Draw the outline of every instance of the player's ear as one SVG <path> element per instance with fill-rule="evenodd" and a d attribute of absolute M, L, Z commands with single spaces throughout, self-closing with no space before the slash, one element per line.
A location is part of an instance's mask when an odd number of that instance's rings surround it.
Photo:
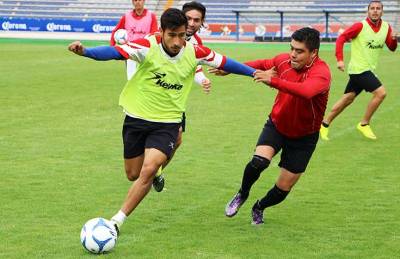
<path fill-rule="evenodd" d="M 311 57 L 314 58 L 318 55 L 318 49 L 313 49 L 315 50 L 311 51 Z"/>

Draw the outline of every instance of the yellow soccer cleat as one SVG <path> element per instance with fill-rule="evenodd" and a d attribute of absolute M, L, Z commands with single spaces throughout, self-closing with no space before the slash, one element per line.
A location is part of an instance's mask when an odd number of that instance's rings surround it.
<path fill-rule="evenodd" d="M 374 134 L 370 126 L 368 125 L 362 126 L 360 122 L 357 126 L 357 129 L 367 138 L 375 140 L 377 139 L 376 135 Z"/>
<path fill-rule="evenodd" d="M 324 126 L 325 125 L 321 125 L 320 131 L 320 135 L 322 140 L 327 141 L 329 140 L 328 136 L 329 130 L 329 128 Z"/>

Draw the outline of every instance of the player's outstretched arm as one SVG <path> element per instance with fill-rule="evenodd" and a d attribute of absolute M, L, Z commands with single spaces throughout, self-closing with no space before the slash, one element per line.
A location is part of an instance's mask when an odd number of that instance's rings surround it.
<path fill-rule="evenodd" d="M 253 77 L 254 72 L 256 71 L 255 69 L 230 58 L 226 57 L 226 61 L 220 69 L 221 69 L 226 72 L 231 73 Z"/>
<path fill-rule="evenodd" d="M 101 61 L 114 60 L 122 60 L 127 59 L 121 55 L 115 47 L 111 46 L 102 46 L 90 48 L 85 48 L 79 41 L 75 41 L 68 46 L 68 49 L 78 55 L 87 57 L 92 59 Z"/>
<path fill-rule="evenodd" d="M 205 65 L 222 70 L 227 71 L 225 72 L 231 73 L 250 76 L 252 77 L 255 69 L 250 67 L 235 60 L 231 59 L 216 52 L 215 52 L 208 48 L 202 45 L 195 45 L 195 51 L 197 60 L 200 65 Z"/>

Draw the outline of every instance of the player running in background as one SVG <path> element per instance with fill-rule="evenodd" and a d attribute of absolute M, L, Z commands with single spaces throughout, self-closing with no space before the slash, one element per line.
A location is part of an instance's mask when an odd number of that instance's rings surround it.
<path fill-rule="evenodd" d="M 118 230 L 127 217 L 132 213 L 149 191 L 158 168 L 170 157 L 175 145 L 181 124 L 182 116 L 195 74 L 198 65 L 207 65 L 234 73 L 251 76 L 256 70 L 219 54 L 201 45 L 194 45 L 186 41 L 187 17 L 178 9 L 170 8 L 165 11 L 161 17 L 161 29 L 159 35 L 137 40 L 122 46 L 105 46 L 85 49 L 79 41 L 71 43 L 68 48 L 76 54 L 98 60 L 125 59 L 129 58 L 138 62 L 139 66 L 132 80 L 128 81 L 120 96 L 120 104 L 123 108 L 126 115 L 123 127 L 124 159 L 126 175 L 129 180 L 134 181 L 120 210 L 112 218 Z"/>
<path fill-rule="evenodd" d="M 317 30 L 310 28 L 302 28 L 292 33 L 291 50 L 289 54 L 280 54 L 271 59 L 251 61 L 244 63 L 257 69 L 254 78 L 257 82 L 263 82 L 278 91 L 272 110 L 259 137 L 253 157 L 245 167 L 240 189 L 228 203 L 225 210 L 226 216 L 233 217 L 248 198 L 252 185 L 257 181 L 261 174 L 269 165 L 273 157 L 282 150 L 281 159 L 279 165 L 281 169 L 280 174 L 275 184 L 264 197 L 254 203 L 252 210 L 252 225 L 264 224 L 263 215 L 264 209 L 275 205 L 283 201 L 306 169 L 317 144 L 320 125 L 326 108 L 331 80 L 331 75 L 328 65 L 318 57 L 320 42 L 320 35 Z M 210 72 L 223 74 L 225 73 L 212 70 Z"/>
<path fill-rule="evenodd" d="M 111 34 L 110 45 L 112 46 L 116 45 L 114 38 L 115 32 L 120 29 L 125 29 L 127 32 L 127 37 L 128 41 L 133 41 L 142 38 L 146 35 L 151 33 L 158 32 L 157 16 L 149 10 L 144 8 L 145 0 L 132 0 L 132 4 L 134 8 L 122 16 L 120 20 L 116 26 L 113 30 Z M 127 74 L 127 80 L 131 79 L 134 74 L 136 70 L 137 64 L 134 60 L 127 60 L 126 64 Z"/>
<path fill-rule="evenodd" d="M 355 23 L 341 34 L 336 41 L 336 50 L 337 66 L 339 70 L 344 71 L 345 67 L 343 59 L 343 46 L 346 41 L 351 41 L 351 57 L 348 67 L 349 79 L 343 96 L 335 103 L 330 112 L 323 121 L 320 131 L 321 138 L 328 141 L 329 126 L 332 122 L 345 108 L 351 104 L 362 90 L 372 93 L 372 98 L 369 102 L 365 113 L 362 119 L 358 124 L 356 128 L 366 137 L 370 139 L 377 139 L 369 124 L 374 113 L 383 101 L 386 95 L 386 90 L 375 74 L 373 73 L 377 65 L 379 57 L 383 49 L 385 44 L 391 51 L 395 51 L 397 47 L 397 39 L 395 34 L 389 24 L 381 19 L 383 12 L 383 4 L 379 1 L 371 1 L 368 6 L 367 17 L 364 21 Z"/>
<path fill-rule="evenodd" d="M 186 17 L 188 21 L 188 25 L 186 31 L 186 41 L 196 45 L 203 45 L 201 38 L 199 37 L 197 33 L 201 27 L 204 21 L 206 13 L 206 7 L 199 2 L 193 1 L 183 4 L 182 10 Z M 159 169 L 153 182 L 153 186 L 155 190 L 159 192 L 163 190 L 165 182 L 162 171 L 169 163 L 173 157 L 176 151 L 182 143 L 182 134 L 185 130 L 186 122 L 186 115 L 187 114 L 183 113 L 182 124 L 179 130 L 179 133 L 176 144 L 172 153 L 170 157 Z M 196 70 L 195 78 L 195 82 L 203 87 L 206 92 L 210 91 L 211 82 L 204 74 L 201 66 L 199 65 Z"/>

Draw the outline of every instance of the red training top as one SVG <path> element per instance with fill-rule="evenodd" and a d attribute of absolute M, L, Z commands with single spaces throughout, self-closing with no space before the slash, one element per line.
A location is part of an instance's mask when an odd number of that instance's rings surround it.
<path fill-rule="evenodd" d="M 319 131 L 326 108 L 331 80 L 331 75 L 328 65 L 317 56 L 312 64 L 303 68 L 300 70 L 296 70 L 291 67 L 290 55 L 286 53 L 275 56 L 273 59 L 257 60 L 244 63 L 251 67 L 262 70 L 268 70 L 275 66 L 278 76 L 271 79 L 271 87 L 278 89 L 279 91 L 276 97 L 270 116 L 278 132 L 290 138 L 299 138 Z"/>

